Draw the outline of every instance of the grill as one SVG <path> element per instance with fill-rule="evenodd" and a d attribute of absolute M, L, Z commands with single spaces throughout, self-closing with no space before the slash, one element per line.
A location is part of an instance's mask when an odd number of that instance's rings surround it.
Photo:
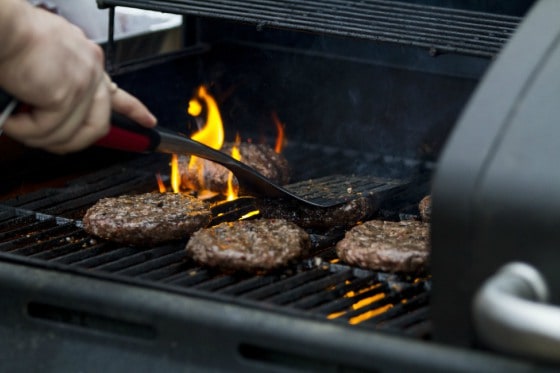
<path fill-rule="evenodd" d="M 190 95 L 201 84 L 207 85 L 219 102 L 228 141 L 237 133 L 250 141 L 272 143 L 274 136 L 271 112 L 284 121 L 288 140 L 284 154 L 293 167 L 292 182 L 286 188 L 312 199 L 335 199 L 350 188 L 366 194 L 373 207 L 367 219 L 399 220 L 419 218 L 418 203 L 425 195 L 434 194 L 434 220 L 432 226 L 432 264 L 428 273 L 420 275 L 395 274 L 350 266 L 339 260 L 333 247 L 345 234 L 345 227 L 311 228 L 312 254 L 269 274 L 226 273 L 198 265 L 183 250 L 188 240 L 147 247 L 129 247 L 85 234 L 81 220 L 86 210 L 102 197 L 156 191 L 158 174 L 168 183 L 169 155 L 133 154 L 97 148 L 66 156 L 54 156 L 26 149 L 20 159 L 9 161 L 11 173 L 3 182 L 0 212 L 0 306 L 7 311 L 0 326 L 0 339 L 17 343 L 2 348 L 10 358 L 6 369 L 151 371 L 202 370 L 231 371 L 523 371 L 549 368 L 541 359 L 491 343 L 494 325 L 484 337 L 469 311 L 476 292 L 502 263 L 521 258 L 535 264 L 541 257 L 508 255 L 496 235 L 484 241 L 477 225 L 469 225 L 470 201 L 455 202 L 458 194 L 468 200 L 473 176 L 456 177 L 470 152 L 474 161 L 487 155 L 477 139 L 498 115 L 468 120 L 485 86 L 510 80 L 493 78 L 497 71 L 510 71 L 499 58 L 515 59 L 515 44 L 507 44 L 519 34 L 532 0 L 497 5 L 492 2 L 430 1 L 237 1 L 138 1 L 98 0 L 114 16 L 115 5 L 183 14 L 183 46 L 174 52 L 128 61 L 115 60 L 113 40 L 107 42 L 107 63 L 114 81 L 147 104 L 167 129 L 187 133 L 194 131 L 185 112 Z M 253 207 L 253 196 L 215 207 L 213 224 L 243 214 Z M 537 51 L 519 60 L 519 65 L 539 66 Z M 546 24 L 555 12 L 542 10 L 532 25 Z M 496 136 L 487 140 L 497 148 L 506 130 L 495 124 Z M 535 43 L 551 55 L 548 36 Z M 478 240 L 489 254 L 466 246 Z M 496 89 L 492 97 L 508 97 Z M 327 186 L 333 194 L 325 194 L 319 186 Z M 496 204 L 497 214 L 508 210 Z M 459 141 L 457 131 L 470 141 Z M 475 261 L 496 254 L 480 264 Z"/>
<path fill-rule="evenodd" d="M 98 241 L 85 233 L 80 227 L 84 211 L 102 197 L 157 190 L 155 174 L 167 172 L 169 159 L 156 156 L 142 158 L 88 175 L 65 187 L 32 193 L 19 198 L 3 202 L 5 217 L 2 221 L 1 251 L 5 257 L 31 263 L 60 267 L 112 280 L 140 284 L 177 293 L 201 296 L 307 317 L 351 324 L 358 323 L 365 327 L 399 331 L 421 338 L 429 338 L 429 322 L 426 317 L 428 299 L 429 279 L 413 279 L 358 269 L 339 264 L 332 246 L 342 236 L 340 231 L 317 232 L 311 236 L 316 255 L 291 268 L 265 276 L 227 275 L 199 267 L 184 252 L 185 242 L 142 250 Z M 380 199 L 396 194 L 385 191 L 374 197 Z M 333 181 L 342 185 L 345 191 L 348 179 Z M 367 188 L 374 192 L 378 184 L 366 183 Z"/>

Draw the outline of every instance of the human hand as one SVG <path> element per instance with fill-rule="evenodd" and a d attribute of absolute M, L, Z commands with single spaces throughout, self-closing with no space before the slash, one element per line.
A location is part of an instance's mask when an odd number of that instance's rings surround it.
<path fill-rule="evenodd" d="M 0 21 L 4 20 L 7 13 L 10 17 L 9 22 L 0 23 L 0 28 L 10 26 L 10 30 L 0 30 L 0 40 L 6 47 L 0 54 L 0 86 L 30 107 L 29 111 L 12 115 L 6 122 L 4 129 L 9 136 L 29 146 L 41 148 L 59 154 L 80 150 L 95 142 L 108 132 L 110 112 L 114 110 L 149 128 L 156 124 L 156 120 L 146 107 L 136 98 L 113 85 L 104 72 L 103 63 L 103 52 L 99 46 L 86 38 L 82 31 L 61 17 L 33 7 L 21 0 L 7 0 L 7 6 L 0 10 Z"/>

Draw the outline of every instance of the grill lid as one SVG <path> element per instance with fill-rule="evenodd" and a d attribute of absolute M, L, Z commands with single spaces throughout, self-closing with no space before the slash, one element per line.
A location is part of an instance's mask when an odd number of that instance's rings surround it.
<path fill-rule="evenodd" d="M 98 0 L 99 7 L 124 6 L 189 15 L 207 17 L 252 24 L 260 31 L 266 27 L 279 28 L 415 46 L 429 49 L 431 54 L 448 53 L 455 53 L 485 57 L 494 57 L 515 30 L 521 18 L 514 16 L 446 8 L 400 2 L 378 1 L 365 1 L 315 0 L 302 2 L 295 0 L 278 2 L 274 0 L 212 1 L 161 0 L 157 1 Z"/>

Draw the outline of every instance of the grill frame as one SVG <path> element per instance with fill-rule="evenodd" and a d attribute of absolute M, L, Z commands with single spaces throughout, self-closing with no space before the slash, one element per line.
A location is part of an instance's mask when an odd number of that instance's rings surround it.
<path fill-rule="evenodd" d="M 0 265 L 0 292 L 5 295 L 0 301 L 5 317 L 12 321 L 9 328 L 0 324 L 1 341 L 18 341 L 18 348 L 4 346 L 11 356 L 3 368 L 23 370 L 54 367 L 58 370 L 115 371 L 130 369 L 141 372 L 160 370 L 170 371 L 199 370 L 229 371 L 236 370 L 255 372 L 277 370 L 286 371 L 351 369 L 361 371 L 428 371 L 432 372 L 479 371 L 492 367 L 504 371 L 526 371 L 532 366 L 527 363 L 499 357 L 478 351 L 470 351 L 379 333 L 371 333 L 313 320 L 304 320 L 271 312 L 192 297 L 187 297 L 128 284 L 117 283 L 50 269 L 46 270 L 33 265 L 2 261 Z M 54 311 L 67 317 L 54 316 L 48 311 Z"/>

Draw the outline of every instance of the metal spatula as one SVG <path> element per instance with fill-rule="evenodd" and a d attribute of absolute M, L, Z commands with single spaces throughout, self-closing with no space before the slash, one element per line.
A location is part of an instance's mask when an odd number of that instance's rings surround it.
<path fill-rule="evenodd" d="M 326 184 L 322 187 L 319 183 L 313 183 L 312 188 L 307 189 L 312 193 L 305 197 L 301 193 L 302 188 L 296 193 L 276 184 L 252 168 L 223 153 L 191 139 L 181 134 L 159 127 L 153 129 L 145 128 L 126 117 L 117 113 L 113 112 L 111 117 L 112 125 L 109 133 L 97 142 L 96 145 L 120 150 L 135 152 L 158 152 L 176 154 L 189 154 L 215 162 L 229 169 L 236 177 L 240 185 L 246 190 L 260 196 L 291 199 L 310 206 L 319 207 L 330 207 L 342 204 L 367 192 L 371 194 L 372 190 L 370 185 L 368 190 L 348 186 L 354 192 L 346 194 L 337 193 L 337 198 L 328 195 L 330 185 Z M 18 105 L 17 101 L 0 88 L 0 129 L 5 120 Z M 377 182 L 377 186 L 386 190 L 396 186 L 383 182 Z"/>
<path fill-rule="evenodd" d="M 112 113 L 112 127 L 108 135 L 98 141 L 96 145 L 127 151 L 140 152 L 158 152 L 176 154 L 189 154 L 215 162 L 229 169 L 236 177 L 239 183 L 244 189 L 256 195 L 268 197 L 292 199 L 304 204 L 317 207 L 330 207 L 342 204 L 354 198 L 358 198 L 366 193 L 370 194 L 377 189 L 387 190 L 399 186 L 395 181 L 386 181 L 376 178 L 373 185 L 371 181 L 350 183 L 345 191 L 333 193 L 329 185 L 332 181 L 322 186 L 320 182 L 310 181 L 306 192 L 306 187 L 297 186 L 297 193 L 276 184 L 252 168 L 223 153 L 191 139 L 181 134 L 159 127 L 151 129 L 143 127 L 120 114 Z"/>

